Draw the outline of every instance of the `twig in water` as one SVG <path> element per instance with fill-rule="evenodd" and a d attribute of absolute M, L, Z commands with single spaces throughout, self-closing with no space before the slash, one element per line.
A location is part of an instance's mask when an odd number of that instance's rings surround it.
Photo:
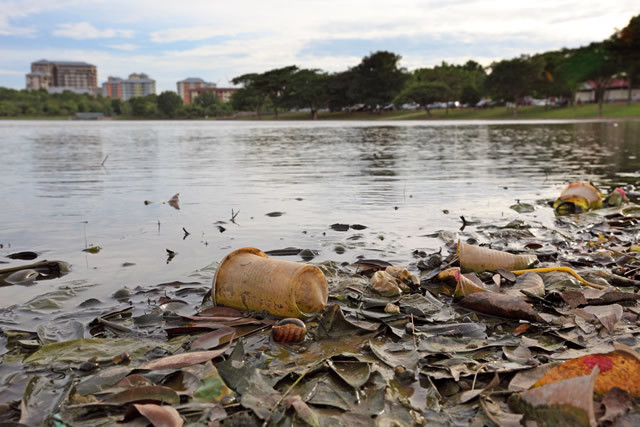
<path fill-rule="evenodd" d="M 417 343 L 415 333 L 414 317 L 412 312 L 410 315 L 412 328 L 412 333 L 414 346 L 414 350 L 417 351 Z"/>
<path fill-rule="evenodd" d="M 107 160 L 109 156 L 110 155 L 106 155 L 106 156 L 102 162 L 101 165 L 101 167 L 104 167 L 104 165 Z"/>
<path fill-rule="evenodd" d="M 230 222 L 234 223 L 234 224 L 236 223 L 235 220 L 240 211 L 238 211 L 234 213 L 233 207 L 232 209 L 232 216 L 230 220 Z"/>
<path fill-rule="evenodd" d="M 463 224 L 459 230 L 462 231 L 464 230 L 467 225 L 467 222 L 464 216 L 460 216 L 461 221 L 462 219 Z"/>
<path fill-rule="evenodd" d="M 86 223 L 87 225 L 88 221 L 82 221 L 84 225 L 84 235 L 85 245 L 85 249 L 87 249 L 88 245 L 87 240 L 86 227 Z"/>
<path fill-rule="evenodd" d="M 299 377 L 285 392 L 271 410 L 268 417 L 262 425 L 263 427 L 267 426 L 272 417 L 273 413 L 292 389 L 313 369 L 325 361 L 324 357 L 323 359 L 312 365 L 303 372 Z"/>

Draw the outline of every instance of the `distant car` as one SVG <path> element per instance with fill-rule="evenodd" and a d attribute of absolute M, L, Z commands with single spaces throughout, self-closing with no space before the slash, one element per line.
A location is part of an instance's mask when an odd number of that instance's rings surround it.
<path fill-rule="evenodd" d="M 492 101 L 490 100 L 491 99 L 483 98 L 474 106 L 477 108 L 487 108 L 491 106 L 492 105 Z"/>

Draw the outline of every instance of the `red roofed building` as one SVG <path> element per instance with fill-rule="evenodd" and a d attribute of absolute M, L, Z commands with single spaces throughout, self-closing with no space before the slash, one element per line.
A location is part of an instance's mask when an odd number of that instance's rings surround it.
<path fill-rule="evenodd" d="M 625 79 L 618 78 L 610 81 L 604 93 L 603 102 L 607 103 L 618 102 L 627 102 L 629 95 L 629 82 Z M 582 103 L 592 103 L 596 102 L 596 97 L 595 90 L 597 85 L 595 81 L 586 81 L 576 93 L 575 102 L 579 104 Z M 631 95 L 633 102 L 640 102 L 640 88 L 632 88 Z"/>

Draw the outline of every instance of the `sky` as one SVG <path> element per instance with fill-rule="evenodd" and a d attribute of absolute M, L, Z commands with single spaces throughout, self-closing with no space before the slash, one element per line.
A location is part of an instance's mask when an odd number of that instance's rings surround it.
<path fill-rule="evenodd" d="M 443 61 L 460 65 L 471 58 L 485 66 L 494 61 L 566 47 L 577 47 L 608 38 L 615 30 L 625 27 L 633 15 L 640 14 L 640 3 L 636 0 L 507 0 L 412 0 L 259 0 L 170 0 L 0 0 L 0 86 L 22 89 L 31 63 L 40 59 L 88 62 L 97 66 L 99 86 L 110 76 L 126 77 L 132 73 L 144 72 L 156 81 L 157 92 L 176 89 L 176 82 L 189 77 L 199 77 L 220 87 L 231 87 L 230 79 L 245 73 L 260 72 L 290 65 L 333 72 L 345 70 L 356 65 L 366 56 L 378 50 L 388 50 L 403 57 L 399 64 L 409 70 L 437 65 Z"/>

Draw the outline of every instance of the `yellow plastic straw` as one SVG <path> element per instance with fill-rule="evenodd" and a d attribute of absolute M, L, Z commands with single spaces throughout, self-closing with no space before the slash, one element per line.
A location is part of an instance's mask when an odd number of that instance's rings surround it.
<path fill-rule="evenodd" d="M 568 267 L 560 266 L 555 266 L 553 267 L 549 267 L 520 270 L 512 271 L 512 273 L 516 275 L 520 275 L 524 274 L 528 272 L 543 273 L 557 271 L 565 272 L 568 273 L 574 277 L 581 283 L 586 286 L 601 290 L 605 289 L 609 289 L 609 287 L 588 282 L 580 276 L 572 269 Z"/>

